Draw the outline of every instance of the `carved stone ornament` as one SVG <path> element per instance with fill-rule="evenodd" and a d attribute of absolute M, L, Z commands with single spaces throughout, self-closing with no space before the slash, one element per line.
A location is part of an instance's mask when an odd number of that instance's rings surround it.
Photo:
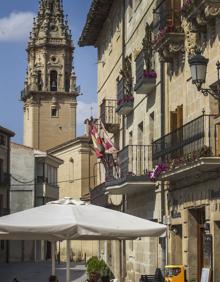
<path fill-rule="evenodd" d="M 185 35 L 185 48 L 187 53 L 190 54 L 195 53 L 195 51 L 197 48 L 198 34 L 194 32 L 192 32 L 193 26 L 192 22 L 190 22 L 185 19 L 184 19 L 182 23 L 182 27 L 184 31 Z"/>
<path fill-rule="evenodd" d="M 206 18 L 209 18 L 207 19 L 212 18 L 219 17 L 220 15 L 220 1 L 219 3 L 219 7 L 215 6 L 207 6 L 205 9 L 204 13 Z"/>
<path fill-rule="evenodd" d="M 180 53 L 181 51 L 183 54 L 184 50 L 184 42 L 185 38 L 184 33 L 177 33 L 173 32 L 175 33 L 167 33 L 163 35 L 163 39 L 162 37 L 158 42 L 157 41 L 154 45 L 155 50 L 158 51 L 161 57 L 161 59 L 165 61 L 165 62 L 169 62 L 173 60 L 173 57 Z"/>
<path fill-rule="evenodd" d="M 220 1 L 218 0 L 203 0 L 198 3 L 199 4 L 193 3 L 192 2 L 193 7 L 192 11 L 187 14 L 186 11 L 184 17 L 189 21 L 194 21 L 194 24 L 196 24 L 199 26 L 204 26 L 208 24 L 209 20 L 211 20 L 215 18 L 220 16 Z"/>

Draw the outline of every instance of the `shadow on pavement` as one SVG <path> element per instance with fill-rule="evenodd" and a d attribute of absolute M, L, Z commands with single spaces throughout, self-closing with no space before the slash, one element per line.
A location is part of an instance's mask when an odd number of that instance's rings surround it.
<path fill-rule="evenodd" d="M 49 277 L 51 273 L 51 262 L 47 261 L 49 262 L 31 263 L 25 262 L 21 263 L 0 264 L 0 282 L 13 282 L 13 278 L 17 278 L 19 282 L 47 282 Z M 71 263 L 71 280 L 75 282 L 84 282 L 86 279 L 86 273 L 84 264 L 79 264 Z M 65 282 L 66 272 L 66 268 L 65 263 L 61 263 L 61 264 L 56 266 L 56 270 L 59 282 Z"/>

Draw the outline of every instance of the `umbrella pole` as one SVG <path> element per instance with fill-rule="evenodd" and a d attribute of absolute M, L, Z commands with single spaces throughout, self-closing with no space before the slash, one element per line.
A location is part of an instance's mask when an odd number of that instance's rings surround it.
<path fill-rule="evenodd" d="M 56 242 L 54 241 L 52 241 L 51 244 L 52 244 L 51 249 L 52 264 L 52 275 L 55 275 L 56 273 L 55 257 L 55 246 Z"/>
<path fill-rule="evenodd" d="M 70 282 L 70 252 L 71 242 L 72 241 L 68 240 L 66 242 L 66 282 Z"/>

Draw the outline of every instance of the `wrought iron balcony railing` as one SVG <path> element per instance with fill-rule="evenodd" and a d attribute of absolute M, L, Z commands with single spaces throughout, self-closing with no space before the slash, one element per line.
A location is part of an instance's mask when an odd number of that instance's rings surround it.
<path fill-rule="evenodd" d="M 169 163 L 174 160 L 182 159 L 183 158 L 190 161 L 191 159 L 196 158 L 207 156 L 211 156 L 216 155 L 216 131 L 214 121 L 215 116 L 209 115 L 203 115 L 177 129 L 157 140 L 153 142 L 153 161 L 154 165 L 163 162 Z"/>
<path fill-rule="evenodd" d="M 146 172 L 152 169 L 152 146 L 150 145 L 128 145 L 118 153 L 118 167 L 117 171 L 111 170 L 108 176 L 107 175 L 106 183 L 107 185 L 114 180 L 121 181 L 122 181 L 128 177 L 134 177 L 145 176 L 147 180 Z"/>
<path fill-rule="evenodd" d="M 147 94 L 151 92 L 155 86 L 156 84 L 156 78 L 157 76 L 155 72 L 153 71 L 147 71 L 145 65 L 144 51 L 142 50 L 136 59 L 135 64 L 136 62 L 136 82 L 134 90 L 136 91 L 136 94 Z"/>
<path fill-rule="evenodd" d="M 117 114 L 115 110 L 117 106 L 117 100 L 108 99 L 104 99 L 100 107 L 100 118 L 106 129 L 111 133 L 113 133 L 119 129 L 120 122 L 120 118 L 118 114 Z"/>

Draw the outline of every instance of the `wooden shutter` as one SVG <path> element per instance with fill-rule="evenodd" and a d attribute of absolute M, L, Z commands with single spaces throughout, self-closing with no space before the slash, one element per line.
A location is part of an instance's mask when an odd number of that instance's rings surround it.
<path fill-rule="evenodd" d="M 170 114 L 170 130 L 171 132 L 175 130 L 177 127 L 177 112 L 175 111 L 171 111 Z"/>
<path fill-rule="evenodd" d="M 179 106 L 178 106 L 176 111 L 177 113 L 177 128 L 180 128 L 183 124 L 183 105 Z"/>

